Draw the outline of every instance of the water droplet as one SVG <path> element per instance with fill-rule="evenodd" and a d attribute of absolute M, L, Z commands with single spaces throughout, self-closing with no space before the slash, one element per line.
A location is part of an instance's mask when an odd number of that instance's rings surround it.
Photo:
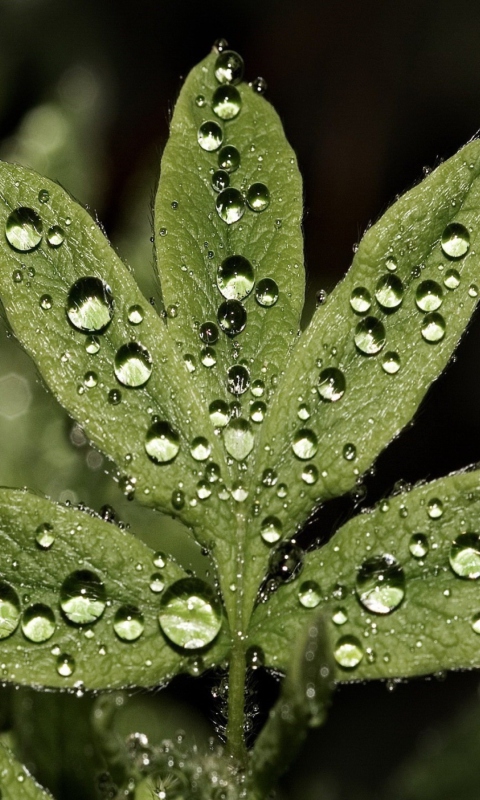
<path fill-rule="evenodd" d="M 106 604 L 106 593 L 104 585 L 96 574 L 88 570 L 80 570 L 72 573 L 63 582 L 60 592 L 60 604 L 63 612 L 69 621 L 77 625 L 82 625 L 96 622 L 103 614 Z"/>
<path fill-rule="evenodd" d="M 223 221 L 230 225 L 240 220 L 244 213 L 245 209 L 245 204 L 242 194 L 236 189 L 232 188 L 228 188 L 220 192 L 216 200 L 216 207 L 218 214 Z"/>
<path fill-rule="evenodd" d="M 261 647 L 253 645 L 247 649 L 246 655 L 246 659 L 247 665 L 249 669 L 254 670 L 264 666 L 265 662 L 265 655 Z"/>
<path fill-rule="evenodd" d="M 275 485 L 278 479 L 278 475 L 276 471 L 270 468 L 264 470 L 262 477 L 262 483 L 266 486 L 270 487 Z"/>
<path fill-rule="evenodd" d="M 5 232 L 7 240 L 12 248 L 20 252 L 28 252 L 36 248 L 41 243 L 43 226 L 39 216 L 33 209 L 26 207 L 19 207 L 9 215 L 7 219 Z"/>
<path fill-rule="evenodd" d="M 222 84 L 231 84 L 236 85 L 242 81 L 244 69 L 244 63 L 242 57 L 236 52 L 232 50 L 222 50 L 219 55 L 215 63 L 214 73 L 218 82 Z"/>
<path fill-rule="evenodd" d="M 153 560 L 154 566 L 160 569 L 165 569 L 167 562 L 167 558 L 166 554 L 162 551 L 158 551 L 154 553 Z"/>
<path fill-rule="evenodd" d="M 216 122 L 210 121 L 206 121 L 198 128 L 197 139 L 198 143 L 202 149 L 208 152 L 212 152 L 218 150 L 221 146 L 223 139 L 223 132 L 220 126 Z"/>
<path fill-rule="evenodd" d="M 172 492 L 172 496 L 171 500 L 173 508 L 177 510 L 181 510 L 185 504 L 185 497 L 183 491 L 179 490 L 175 490 Z"/>
<path fill-rule="evenodd" d="M 234 300 L 227 300 L 219 306 L 217 317 L 219 324 L 222 330 L 230 336 L 235 336 L 242 332 L 245 328 L 247 320 L 247 314 L 246 310 L 240 301 Z"/>
<path fill-rule="evenodd" d="M 121 394 L 120 390 L 116 389 L 111 389 L 108 394 L 108 402 L 113 405 L 118 405 L 121 401 Z"/>
<path fill-rule="evenodd" d="M 271 552 L 269 560 L 269 571 L 272 576 L 284 583 L 290 582 L 296 578 L 300 572 L 303 566 L 303 551 L 298 545 L 290 541 L 284 541 L 276 546 Z"/>
<path fill-rule="evenodd" d="M 268 206 L 270 202 L 270 194 L 266 185 L 260 182 L 256 182 L 249 186 L 246 196 L 246 200 L 248 205 L 251 210 L 258 213 L 264 211 Z"/>
<path fill-rule="evenodd" d="M 59 247 L 63 244 L 65 237 L 65 232 L 60 226 L 56 225 L 49 228 L 47 232 L 47 241 L 50 246 L 55 248 Z"/>
<path fill-rule="evenodd" d="M 252 89 L 258 94 L 262 95 L 266 92 L 267 88 L 267 83 L 264 78 L 258 77 L 249 84 Z"/>
<path fill-rule="evenodd" d="M 21 283 L 23 280 L 23 274 L 21 270 L 14 270 L 12 274 L 12 280 L 16 283 Z"/>
<path fill-rule="evenodd" d="M 75 659 L 71 655 L 63 653 L 59 655 L 56 660 L 56 669 L 58 674 L 63 677 L 70 677 L 74 673 L 75 669 Z"/>
<path fill-rule="evenodd" d="M 480 634 L 480 613 L 476 613 L 478 614 L 474 615 L 471 621 L 471 625 L 472 629 L 476 634 Z"/>
<path fill-rule="evenodd" d="M 319 379 L 319 384 L 317 388 L 319 394 L 322 399 L 327 402 L 336 402 L 341 399 L 345 392 L 346 386 L 345 375 L 338 369 L 333 367 L 324 369 L 320 374 Z"/>
<path fill-rule="evenodd" d="M 265 403 L 261 401 L 255 401 L 250 408 L 250 418 L 253 422 L 258 423 L 263 422 L 265 415 L 267 411 L 267 407 Z"/>
<path fill-rule="evenodd" d="M 39 191 L 38 195 L 38 199 L 40 203 L 45 204 L 49 202 L 50 198 L 50 196 L 48 190 L 44 189 L 43 189 Z"/>
<path fill-rule="evenodd" d="M 214 348 L 210 347 L 206 347 L 201 350 L 200 355 L 200 359 L 202 364 L 207 368 L 212 368 L 217 362 L 216 353 Z"/>
<path fill-rule="evenodd" d="M 421 330 L 422 337 L 429 343 L 436 343 L 442 340 L 445 336 L 446 326 L 445 320 L 442 315 L 436 312 L 432 312 L 425 315 L 422 325 Z"/>
<path fill-rule="evenodd" d="M 365 287 L 359 286 L 352 291 L 350 298 L 350 304 L 355 313 L 362 314 L 366 313 L 370 309 L 372 300 L 370 292 Z"/>
<path fill-rule="evenodd" d="M 183 359 L 187 368 L 188 372 L 193 373 L 191 372 L 195 372 L 196 368 L 195 361 L 194 357 L 190 354 L 184 354 Z"/>
<path fill-rule="evenodd" d="M 300 419 L 305 421 L 305 420 L 309 419 L 311 415 L 309 406 L 305 403 L 301 403 L 298 408 L 297 415 Z"/>
<path fill-rule="evenodd" d="M 152 359 L 147 349 L 137 342 L 130 342 L 121 346 L 116 353 L 114 361 L 114 370 L 117 380 L 125 386 L 131 388 L 138 388 L 146 384 L 152 373 Z"/>
<path fill-rule="evenodd" d="M 429 545 L 427 537 L 425 534 L 419 532 L 411 535 L 409 543 L 409 550 L 412 556 L 418 559 L 424 558 L 428 553 L 429 549 Z"/>
<path fill-rule="evenodd" d="M 55 540 L 55 535 L 53 527 L 50 523 L 43 523 L 38 526 L 36 530 L 35 539 L 36 543 L 41 549 L 46 550 L 50 549 L 53 544 Z"/>
<path fill-rule="evenodd" d="M 174 460 L 178 453 L 180 448 L 180 438 L 178 433 L 174 431 L 168 422 L 156 420 L 149 428 L 146 435 L 145 449 L 147 454 L 152 461 L 157 464 L 165 464 Z"/>
<path fill-rule="evenodd" d="M 227 403 L 221 400 L 217 400 L 212 402 L 209 407 L 209 414 L 212 424 L 217 428 L 222 428 L 226 426 L 230 419 L 230 412 Z"/>
<path fill-rule="evenodd" d="M 243 418 L 235 418 L 230 421 L 223 434 L 225 448 L 229 454 L 237 461 L 243 461 L 249 455 L 253 448 L 254 444 L 254 437 L 250 423 Z"/>
<path fill-rule="evenodd" d="M 292 444 L 292 448 L 295 455 L 302 460 L 309 460 L 315 455 L 318 449 L 318 441 L 314 432 L 309 429 L 300 429 L 295 435 Z"/>
<path fill-rule="evenodd" d="M 54 613 L 50 607 L 41 603 L 36 603 L 25 610 L 22 617 L 21 627 L 24 635 L 29 641 L 36 643 L 41 643 L 49 640 L 55 632 L 56 626 L 55 617 Z"/>
<path fill-rule="evenodd" d="M 220 631 L 222 624 L 221 606 L 212 588 L 202 580 L 195 578 L 183 578 L 170 585 L 162 597 L 159 621 L 161 629 L 165 635 L 173 644 L 186 650 L 199 649 L 212 643 Z"/>
<path fill-rule="evenodd" d="M 207 439 L 203 437 L 196 437 L 191 443 L 190 448 L 190 452 L 193 458 L 198 461 L 204 461 L 208 459 L 211 453 L 211 446 Z"/>
<path fill-rule="evenodd" d="M 315 465 L 309 464 L 304 467 L 302 471 L 301 476 L 302 480 L 309 485 L 312 485 L 316 483 L 319 475 L 318 470 Z"/>
<path fill-rule="evenodd" d="M 217 272 L 217 284 L 221 293 L 225 298 L 235 300 L 241 300 L 247 297 L 252 291 L 254 284 L 254 274 L 253 267 L 247 259 L 240 255 L 231 255 L 223 261 Z"/>
<path fill-rule="evenodd" d="M 468 579 L 475 580 L 480 577 L 480 537 L 479 533 L 467 532 L 459 535 L 454 541 L 451 546 L 449 557 L 450 564 L 454 572 L 460 577 Z"/>
<path fill-rule="evenodd" d="M 214 322 L 205 322 L 200 326 L 199 333 L 200 338 L 204 344 L 210 345 L 215 344 L 218 340 L 219 332 L 217 327 Z"/>
<path fill-rule="evenodd" d="M 144 618 L 142 613 L 136 606 L 128 605 L 123 605 L 117 611 L 114 618 L 113 629 L 120 640 L 128 642 L 136 641 L 142 634 L 144 630 Z"/>
<path fill-rule="evenodd" d="M 212 187 L 216 192 L 220 192 L 229 187 L 230 181 L 229 175 L 227 171 L 222 169 L 219 169 L 214 172 L 212 176 Z"/>
<path fill-rule="evenodd" d="M 93 335 L 88 335 L 85 340 L 85 348 L 86 352 L 90 355 L 94 355 L 98 353 L 100 349 L 100 340 L 97 336 Z"/>
<path fill-rule="evenodd" d="M 368 316 L 361 321 L 356 327 L 354 336 L 354 340 L 357 347 L 364 355 L 374 355 L 381 351 L 385 344 L 386 338 L 385 328 L 382 322 L 378 319 L 372 316 Z"/>
<path fill-rule="evenodd" d="M 318 583 L 312 580 L 310 580 L 302 583 L 299 588 L 298 597 L 300 604 L 304 607 L 310 609 L 316 608 L 319 604 L 321 600 L 321 591 Z"/>
<path fill-rule="evenodd" d="M 8 638 L 16 629 L 18 625 L 20 617 L 20 600 L 14 588 L 4 581 L 0 581 L 0 640 Z"/>
<path fill-rule="evenodd" d="M 402 282 L 395 274 L 387 274 L 380 278 L 376 285 L 375 296 L 379 304 L 383 309 L 390 310 L 399 307 L 402 302 L 404 293 L 404 287 Z"/>
<path fill-rule="evenodd" d="M 457 259 L 462 258 L 468 252 L 470 245 L 470 237 L 467 229 L 462 225 L 458 223 L 451 223 L 444 229 L 441 240 L 441 247 L 446 256 L 452 259 Z"/>
<path fill-rule="evenodd" d="M 235 501 L 240 503 L 245 501 L 247 498 L 249 493 L 248 490 L 241 481 L 235 481 L 232 486 L 231 494 Z"/>
<path fill-rule="evenodd" d="M 333 612 L 332 617 L 332 621 L 335 625 L 340 626 L 345 625 L 348 620 L 347 611 L 342 607 L 336 607 Z"/>
<path fill-rule="evenodd" d="M 342 637 L 337 641 L 334 651 L 334 657 L 337 663 L 342 667 L 346 669 L 353 669 L 358 666 L 364 657 L 364 653 L 360 641 L 355 637 L 350 635 Z"/>
<path fill-rule="evenodd" d="M 98 376 L 96 372 L 92 371 L 87 371 L 84 376 L 83 380 L 84 384 L 87 388 L 93 388 L 97 385 L 98 381 Z"/>
<path fill-rule="evenodd" d="M 389 351 L 383 356 L 382 361 L 382 369 L 387 373 L 392 375 L 397 373 L 399 371 L 401 363 L 400 358 L 397 353 L 393 351 Z"/>
<path fill-rule="evenodd" d="M 162 593 L 165 587 L 165 583 L 163 577 L 161 573 L 155 573 L 150 576 L 150 580 L 149 587 L 152 592 L 157 594 Z"/>
<path fill-rule="evenodd" d="M 202 480 L 197 483 L 196 490 L 197 497 L 201 500 L 207 499 L 211 496 L 212 492 L 211 488 L 206 480 Z"/>
<path fill-rule="evenodd" d="M 436 281 L 430 280 L 426 280 L 418 285 L 415 296 L 416 304 L 421 311 L 428 312 L 436 311 L 442 304 L 443 300 L 443 292 L 441 286 Z"/>
<path fill-rule="evenodd" d="M 94 277 L 83 277 L 72 285 L 67 300 L 67 316 L 74 327 L 84 333 L 99 333 L 105 330 L 113 317 L 114 309 L 114 300 L 110 287 L 101 279 Z"/>
<path fill-rule="evenodd" d="M 142 323 L 144 318 L 142 306 L 136 304 L 129 307 L 127 314 L 128 316 L 128 321 L 133 325 L 138 325 Z"/>
<path fill-rule="evenodd" d="M 213 94 L 212 103 L 212 109 L 217 116 L 223 120 L 233 120 L 239 113 L 242 106 L 242 100 L 239 92 L 233 85 L 224 85 L 217 88 Z"/>
<path fill-rule="evenodd" d="M 232 145 L 227 145 L 221 149 L 218 155 L 218 163 L 219 169 L 228 173 L 236 171 L 239 167 L 241 158 L 240 153 L 236 147 Z"/>
<path fill-rule="evenodd" d="M 388 614 L 398 607 L 404 598 L 405 594 L 405 577 L 402 567 L 392 555 L 387 554 L 367 559 L 358 570 L 356 581 L 356 593 L 362 605 L 368 610 L 376 614 Z"/>
<path fill-rule="evenodd" d="M 255 297 L 258 304 L 264 307 L 271 307 L 277 302 L 279 295 L 278 286 L 274 280 L 270 278 L 264 278 L 257 283 L 255 293 Z"/>
<path fill-rule="evenodd" d="M 348 443 L 344 445 L 342 453 L 345 460 L 350 461 L 355 460 L 357 452 L 355 445 L 351 443 Z"/>
<path fill-rule="evenodd" d="M 232 365 L 227 372 L 227 387 L 230 392 L 235 395 L 240 395 L 246 392 L 250 385 L 250 374 L 248 369 L 242 365 Z"/>
<path fill-rule="evenodd" d="M 275 516 L 268 516 L 261 522 L 261 536 L 264 542 L 269 545 L 274 544 L 280 540 L 283 527 L 281 521 Z"/>
<path fill-rule="evenodd" d="M 45 294 L 40 297 L 39 304 L 41 308 L 45 310 L 49 310 L 51 309 L 53 305 L 53 301 L 51 296 L 47 294 Z"/>
<path fill-rule="evenodd" d="M 387 269 L 391 272 L 395 272 L 397 269 L 398 263 L 396 259 L 391 256 L 386 259 L 385 265 Z"/>
<path fill-rule="evenodd" d="M 206 99 L 204 95 L 200 94 L 196 96 L 195 101 L 197 107 L 201 108 L 205 107 L 206 103 Z"/>
<path fill-rule="evenodd" d="M 456 289 L 459 285 L 461 280 L 460 275 L 458 271 L 454 269 L 449 269 L 445 274 L 444 280 L 444 284 L 448 289 L 452 290 Z"/>

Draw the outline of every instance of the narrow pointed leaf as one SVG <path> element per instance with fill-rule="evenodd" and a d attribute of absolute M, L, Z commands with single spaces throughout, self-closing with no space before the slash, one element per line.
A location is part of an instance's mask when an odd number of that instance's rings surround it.
<path fill-rule="evenodd" d="M 29 773 L 25 766 L 19 763 L 10 749 L 0 743 L 0 787 L 2 800 L 51 800 L 52 795 L 40 786 Z"/>
<path fill-rule="evenodd" d="M 0 627 L 2 658 L 0 677 L 3 681 L 29 685 L 65 688 L 82 685 L 89 689 L 148 686 L 162 683 L 180 671 L 188 670 L 190 658 L 199 658 L 199 667 L 217 664 L 224 658 L 227 647 L 226 635 L 221 631 L 210 649 L 198 650 L 180 648 L 171 644 L 160 628 L 161 599 L 169 586 L 187 574 L 168 557 L 157 558 L 153 551 L 130 534 L 86 513 L 60 506 L 26 491 L 0 490 L 0 516 L 2 559 L 0 574 Z"/>
<path fill-rule="evenodd" d="M 289 643 L 303 618 L 308 618 L 311 607 L 324 608 L 329 621 L 328 634 L 338 666 L 337 679 L 341 681 L 421 675 L 448 669 L 478 668 L 480 664 L 480 606 L 478 580 L 480 576 L 480 472 L 471 472 L 447 477 L 384 501 L 371 512 L 356 517 L 341 528 L 329 543 L 319 550 L 306 555 L 302 572 L 296 580 L 279 588 L 269 601 L 256 609 L 252 622 L 251 641 L 264 649 L 267 665 L 285 670 Z"/>

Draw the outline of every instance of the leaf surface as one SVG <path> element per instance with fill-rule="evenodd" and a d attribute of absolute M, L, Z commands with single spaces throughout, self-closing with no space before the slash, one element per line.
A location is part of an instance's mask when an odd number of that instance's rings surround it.
<path fill-rule="evenodd" d="M 2 800 L 51 800 L 51 794 L 40 787 L 38 783 L 32 778 L 26 768 L 18 762 L 12 752 L 0 742 L 0 787 L 2 794 Z"/>

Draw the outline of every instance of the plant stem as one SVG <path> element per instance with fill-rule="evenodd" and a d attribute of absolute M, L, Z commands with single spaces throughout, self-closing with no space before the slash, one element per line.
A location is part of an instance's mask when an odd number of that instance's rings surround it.
<path fill-rule="evenodd" d="M 238 635 L 232 646 L 229 675 L 228 704 L 227 741 L 227 753 L 238 761 L 243 767 L 246 763 L 247 753 L 244 737 L 244 714 L 246 666 L 245 647 L 243 639 Z"/>

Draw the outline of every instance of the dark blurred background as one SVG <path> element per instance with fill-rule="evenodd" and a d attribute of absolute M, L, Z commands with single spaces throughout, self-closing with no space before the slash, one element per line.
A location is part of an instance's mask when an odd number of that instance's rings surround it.
<path fill-rule="evenodd" d="M 338 2 L 323 0 L 219 0 L 215 3 L 149 0 L 0 0 L 0 156 L 30 165 L 57 180 L 96 212 L 121 255 L 134 267 L 146 294 L 154 293 L 150 236 L 151 203 L 171 112 L 184 76 L 221 35 L 245 57 L 247 81 L 263 75 L 269 85 L 266 96 L 278 110 L 304 176 L 307 285 L 307 317 L 314 307 L 316 290 L 331 290 L 350 265 L 353 246 L 393 200 L 441 160 L 451 155 L 480 129 L 480 4 L 469 0 L 404 0 L 403 4 L 376 0 Z M 403 761 L 427 752 L 429 758 L 440 753 L 464 704 L 476 710 L 478 675 L 471 673 L 401 684 L 392 693 L 382 685 L 342 687 L 325 728 L 312 734 L 297 769 L 286 785 L 287 797 L 318 800 L 348 800 L 380 796 L 385 781 L 392 780 Z M 3 330 L 0 341 L 0 484 L 27 484 L 59 500 L 84 501 L 96 508 L 110 501 L 133 527 L 165 548 L 176 549 L 186 565 L 197 563 L 199 556 L 173 522 L 161 526 L 149 513 L 133 510 L 121 496 L 103 460 L 44 391 L 26 357 Z M 398 478 L 412 483 L 422 478 L 434 478 L 480 460 L 480 321 L 477 315 L 448 369 L 431 389 L 413 425 L 379 459 L 375 475 L 367 479 L 367 504 L 390 492 Z M 317 515 L 313 535 L 326 534 L 353 511 L 354 502 L 348 499 Z M 265 696 L 272 691 L 268 679 L 258 679 Z M 480 780 L 480 758 L 468 767 Z"/>

